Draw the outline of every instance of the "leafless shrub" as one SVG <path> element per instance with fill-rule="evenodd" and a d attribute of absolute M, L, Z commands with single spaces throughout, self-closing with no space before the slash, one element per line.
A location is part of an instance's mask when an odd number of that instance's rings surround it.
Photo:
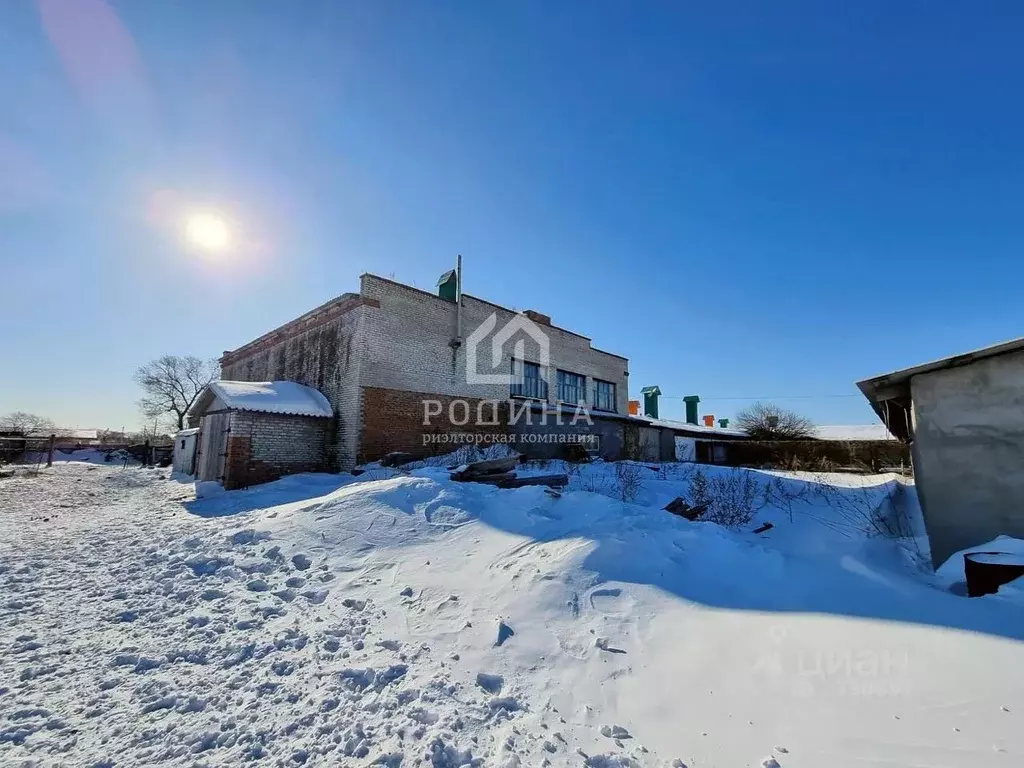
<path fill-rule="evenodd" d="M 626 459 L 633 460 L 640 460 L 641 456 L 640 439 L 640 435 L 638 426 L 634 424 L 628 424 L 624 427 L 623 440 L 623 449 L 622 454 Z"/>
<path fill-rule="evenodd" d="M 643 467 L 631 462 L 616 462 L 615 467 L 615 495 L 624 502 L 631 502 L 636 499 L 643 485 L 645 471 Z"/>
<path fill-rule="evenodd" d="M 482 452 L 482 458 L 486 460 L 502 458 L 506 458 L 514 455 L 519 456 L 519 452 L 506 443 L 494 443 L 484 448 Z"/>
<path fill-rule="evenodd" d="M 766 497 L 769 504 L 784 511 L 792 522 L 796 514 L 801 514 L 845 536 L 875 536 L 895 541 L 913 556 L 919 558 L 923 556 L 908 506 L 904 488 L 896 483 L 890 483 L 880 490 L 878 486 L 847 487 L 836 485 L 835 479 L 824 473 L 817 473 L 806 479 L 796 481 L 776 476 L 767 484 Z M 828 507 L 829 514 L 822 513 L 821 506 Z"/>
<path fill-rule="evenodd" d="M 569 480 L 568 485 L 570 490 L 596 493 L 609 496 L 613 495 L 611 485 L 606 475 L 599 472 L 587 471 L 587 465 L 564 462 L 564 468 Z"/>
<path fill-rule="evenodd" d="M 862 534 L 893 539 L 913 539 L 915 534 L 902 494 L 902 488 L 895 483 L 888 483 L 881 495 L 877 491 L 877 486 L 863 486 L 855 488 L 843 488 L 829 482 L 826 477 L 817 476 L 813 486 L 816 497 L 837 513 L 837 525 Z"/>
<path fill-rule="evenodd" d="M 765 494 L 766 504 L 785 511 L 790 522 L 794 520 L 795 513 L 801 505 L 806 505 L 812 494 L 812 489 L 809 484 L 802 482 L 796 482 L 783 478 L 775 476 L 765 484 Z"/>
<path fill-rule="evenodd" d="M 732 528 L 741 527 L 750 523 L 758 511 L 767 504 L 767 495 L 754 473 L 746 470 L 739 470 L 725 474 L 717 474 L 710 477 L 701 469 L 697 468 L 690 475 L 688 492 L 684 497 L 691 507 L 708 506 L 701 519 Z"/>
<path fill-rule="evenodd" d="M 359 482 L 369 482 L 389 479 L 404 473 L 396 469 L 386 468 L 368 470 L 357 477 Z"/>

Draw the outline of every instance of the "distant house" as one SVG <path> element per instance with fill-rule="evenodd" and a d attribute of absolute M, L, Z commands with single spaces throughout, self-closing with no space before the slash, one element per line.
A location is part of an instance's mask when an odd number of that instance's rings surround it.
<path fill-rule="evenodd" d="M 887 428 L 900 440 L 910 443 L 918 492 L 930 541 L 933 561 L 937 566 L 957 550 L 985 543 L 1001 534 L 1024 538 L 1024 338 L 863 380 L 857 384 Z"/>
<path fill-rule="evenodd" d="M 631 417 L 631 421 L 640 427 L 640 459 L 647 461 L 675 461 L 714 464 L 730 464 L 730 444 L 742 441 L 749 441 L 750 437 L 740 430 L 702 425 L 692 422 L 683 422 L 644 415 Z"/>
<path fill-rule="evenodd" d="M 99 430 L 93 429 L 54 428 L 53 432 L 55 436 L 55 445 L 62 447 L 68 447 L 79 448 L 87 446 L 99 444 Z"/>

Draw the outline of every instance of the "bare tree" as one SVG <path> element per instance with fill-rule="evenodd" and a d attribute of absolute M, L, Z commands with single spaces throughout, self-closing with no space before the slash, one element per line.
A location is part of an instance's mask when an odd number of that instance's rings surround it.
<path fill-rule="evenodd" d="M 738 412 L 736 419 L 737 426 L 752 438 L 762 440 L 788 440 L 814 438 L 814 424 L 810 419 L 771 403 L 758 402 Z"/>
<path fill-rule="evenodd" d="M 165 355 L 139 368 L 134 375 L 135 382 L 143 389 L 145 396 L 137 402 L 144 416 L 157 419 L 169 417 L 179 431 L 185 427 L 185 414 L 206 385 L 218 377 L 220 371 L 215 360 L 204 361 L 194 356 Z"/>
<path fill-rule="evenodd" d="M 55 423 L 50 419 L 26 412 L 13 412 L 0 417 L 0 431 L 20 432 L 27 436 L 42 436 L 52 434 L 55 430 Z"/>

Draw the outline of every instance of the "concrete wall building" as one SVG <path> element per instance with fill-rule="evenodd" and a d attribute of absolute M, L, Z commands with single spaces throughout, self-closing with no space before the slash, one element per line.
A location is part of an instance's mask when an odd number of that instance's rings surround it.
<path fill-rule="evenodd" d="M 507 425 L 477 424 L 478 409 L 493 401 L 504 403 L 498 422 L 508 422 L 508 408 L 529 401 L 551 420 L 560 403 L 583 403 L 592 415 L 625 416 L 627 408 L 628 359 L 593 347 L 589 338 L 554 325 L 550 317 L 534 311 L 517 312 L 476 297 L 435 294 L 366 273 L 361 278 L 359 293 L 347 293 L 221 357 L 222 380 L 245 382 L 298 382 L 324 394 L 333 412 L 324 429 L 325 465 L 344 470 L 396 450 L 419 455 L 447 452 L 424 444 L 424 433 L 439 434 L 510 431 Z M 469 374 L 514 374 L 521 382 L 491 381 Z M 440 412 L 425 425 L 425 400 L 437 401 Z M 497 349 L 496 365 L 491 342 L 507 329 L 514 331 Z M 467 423 L 462 423 L 467 403 L 471 413 Z"/>
<path fill-rule="evenodd" d="M 893 435 L 910 443 L 917 487 L 931 546 L 933 563 L 937 566 L 958 550 L 983 544 L 1001 534 L 1024 538 L 1024 339 L 1017 340 L 865 380 L 857 384 Z"/>

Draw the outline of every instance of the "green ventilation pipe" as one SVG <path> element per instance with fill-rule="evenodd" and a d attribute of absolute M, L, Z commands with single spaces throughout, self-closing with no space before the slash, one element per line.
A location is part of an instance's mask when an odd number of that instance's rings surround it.
<path fill-rule="evenodd" d="M 698 406 L 700 399 L 698 395 L 690 395 L 683 398 L 685 404 L 686 414 L 686 423 L 694 425 L 698 425 Z"/>
<path fill-rule="evenodd" d="M 644 400 L 644 415 L 654 419 L 658 419 L 658 399 L 661 394 L 660 388 L 657 385 L 646 387 L 641 390 Z"/>

